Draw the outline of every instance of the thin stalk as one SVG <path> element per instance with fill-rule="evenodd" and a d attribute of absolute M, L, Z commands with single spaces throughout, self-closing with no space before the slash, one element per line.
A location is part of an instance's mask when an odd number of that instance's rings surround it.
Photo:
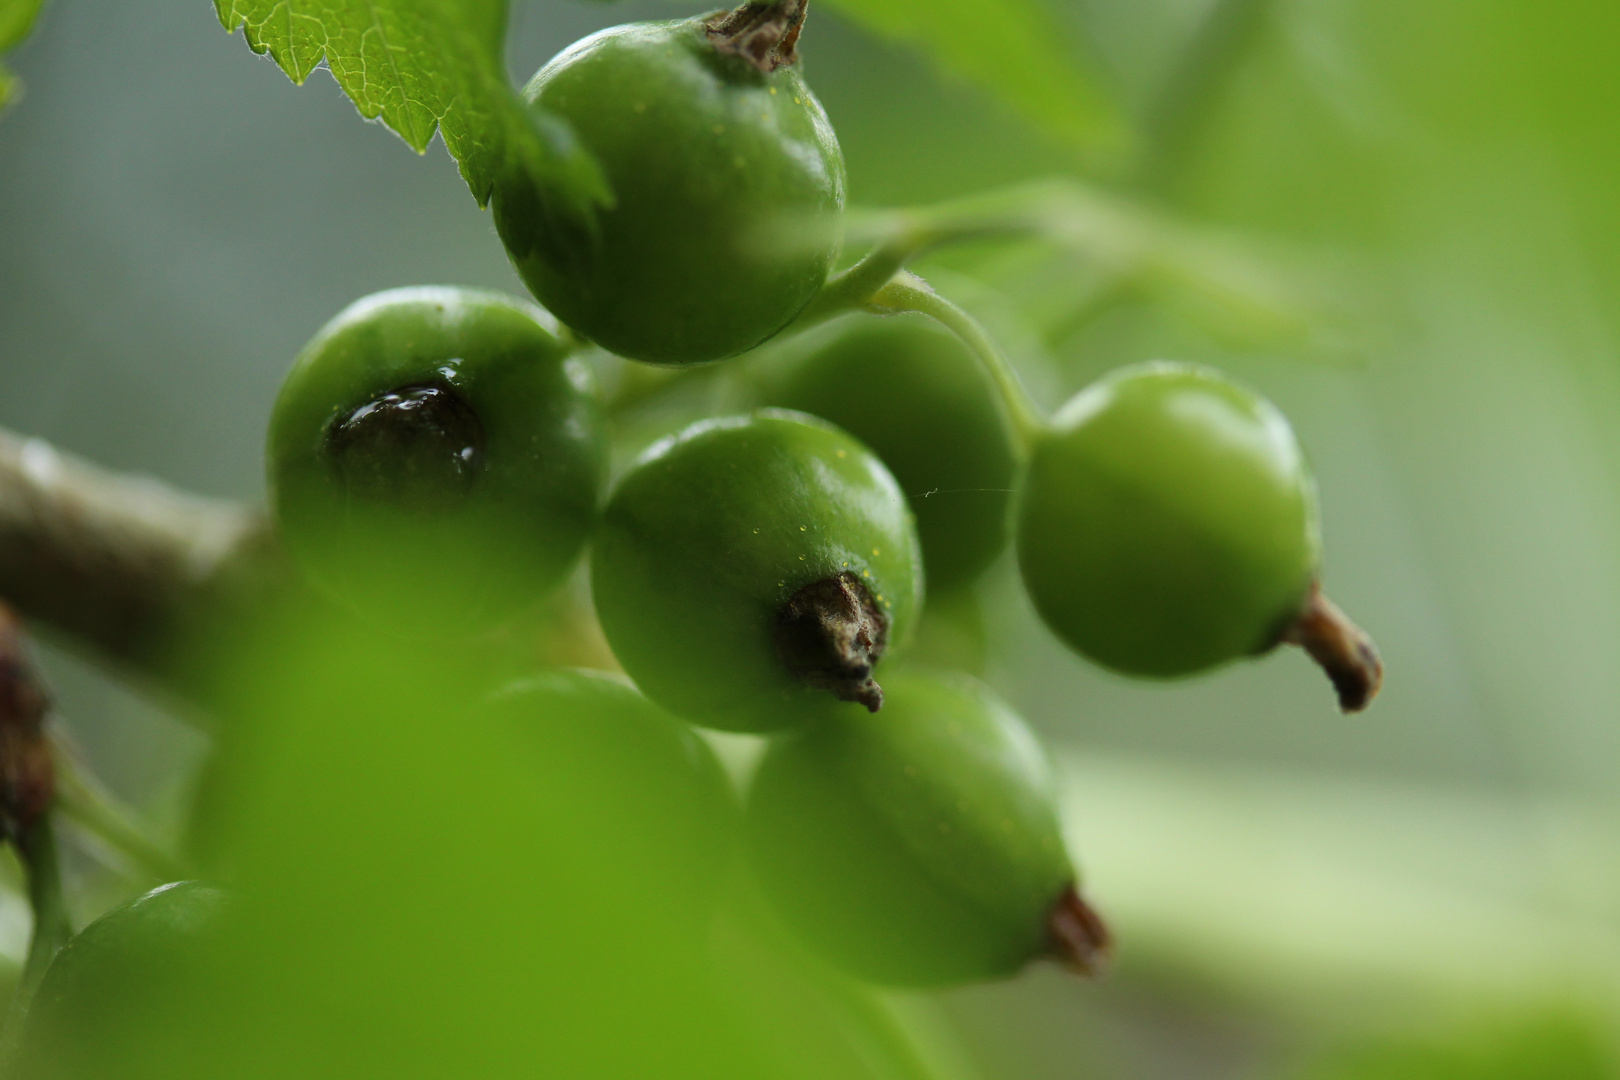
<path fill-rule="evenodd" d="M 937 228 L 925 228 L 901 218 L 894 224 L 892 233 L 855 264 L 829 280 L 792 325 L 795 330 L 805 328 L 845 312 L 861 308 L 902 270 L 907 262 L 927 248 L 948 238 Z"/>
<path fill-rule="evenodd" d="M 878 313 L 915 312 L 929 316 L 957 335 L 978 359 L 996 387 L 998 400 L 1022 455 L 1026 457 L 1035 443 L 1047 430 L 1048 424 L 1042 412 L 1029 396 L 1014 368 L 985 331 L 971 315 L 934 291 L 915 275 L 902 272 L 880 289 L 866 306 Z"/>
<path fill-rule="evenodd" d="M 29 902 L 33 915 L 33 926 L 23 970 L 0 1033 L 0 1075 L 11 1077 L 27 1012 L 51 962 L 73 933 L 62 886 L 58 849 L 50 813 L 41 815 L 18 839 L 18 850 L 27 873 Z"/>
<path fill-rule="evenodd" d="M 72 937 L 72 927 L 66 906 L 61 877 L 59 851 L 51 814 L 47 813 L 39 818 L 24 836 L 19 846 L 27 870 L 29 903 L 33 914 L 33 928 L 17 996 L 26 1007 L 55 954 Z"/>
<path fill-rule="evenodd" d="M 192 876 L 189 867 L 161 844 L 150 838 L 132 814 L 90 777 L 64 752 L 57 755 L 57 808 L 65 820 L 71 822 L 129 861 L 136 869 L 160 882 L 172 882 Z"/>

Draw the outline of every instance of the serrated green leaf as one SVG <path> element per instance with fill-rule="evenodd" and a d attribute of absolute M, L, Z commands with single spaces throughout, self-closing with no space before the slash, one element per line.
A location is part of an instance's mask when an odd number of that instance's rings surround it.
<path fill-rule="evenodd" d="M 585 213 L 608 198 L 603 180 L 589 156 L 573 142 L 542 131 L 509 85 L 502 60 L 507 0 L 214 0 L 221 24 L 230 32 L 240 26 L 251 49 L 269 55 L 295 83 L 302 83 L 323 61 L 365 118 L 380 119 L 418 152 L 424 152 L 438 130 L 479 205 L 486 204 L 502 169 L 521 168 L 547 176 L 549 190 L 571 197 L 569 210 Z"/>
<path fill-rule="evenodd" d="M 1113 157 L 1128 149 L 1129 131 L 1120 108 L 1091 69 L 1062 48 L 1060 32 L 1037 0 L 828 0 L 841 14 L 877 33 L 925 48 L 943 67 L 984 86 L 1058 140 L 1095 155 Z"/>

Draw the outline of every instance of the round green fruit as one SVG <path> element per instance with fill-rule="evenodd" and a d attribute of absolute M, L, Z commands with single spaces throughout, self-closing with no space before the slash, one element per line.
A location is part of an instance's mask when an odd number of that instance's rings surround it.
<path fill-rule="evenodd" d="M 546 851 L 551 871 L 578 881 L 577 874 L 623 882 L 614 892 L 625 897 L 648 897 L 646 921 L 664 922 L 691 932 L 706 926 L 733 847 L 738 807 L 728 779 L 709 745 L 688 726 L 657 707 L 621 679 L 605 673 L 565 670 L 541 673 L 507 685 L 482 704 L 480 716 L 510 726 L 519 736 L 519 748 L 533 751 L 532 769 L 550 812 L 539 811 L 535 825 L 543 831 L 560 826 L 561 835 L 535 849 Z"/>
<path fill-rule="evenodd" d="M 872 448 L 896 477 L 914 510 L 931 591 L 967 583 L 983 571 L 1006 545 L 1009 531 L 1008 510 L 1017 464 L 1011 436 L 997 403 L 996 391 L 978 361 L 957 336 L 923 315 L 882 316 L 853 315 L 806 336 L 807 353 L 791 358 L 784 373 L 766 390 L 768 403 L 812 413 L 844 428 Z"/>
<path fill-rule="evenodd" d="M 908 637 L 922 599 L 921 564 L 910 509 L 894 480 L 876 457 L 849 435 L 811 416 L 779 410 L 761 410 L 747 416 L 706 420 L 652 446 L 621 479 L 606 508 L 591 551 L 592 587 L 598 616 L 616 657 L 645 694 L 677 715 L 706 726 L 739 731 L 770 730 L 835 711 L 836 697 L 877 709 L 882 697 L 872 673 L 881 658 Z"/>
<path fill-rule="evenodd" d="M 208 1023 L 209 1012 L 199 977 L 217 944 L 229 901 L 224 891 L 192 880 L 163 885 L 106 913 L 75 935 L 55 956 L 30 1004 L 19 1053 L 20 1075 L 45 1078 L 166 1075 L 159 1061 L 166 1057 L 164 1032 Z"/>
<path fill-rule="evenodd" d="M 745 351 L 779 332 L 821 288 L 839 248 L 845 191 L 845 165 L 829 120 L 792 61 L 791 40 L 754 60 L 753 48 L 771 44 L 770 28 L 714 18 L 634 24 L 607 29 L 576 43 L 540 69 L 522 93 L 540 113 L 564 120 L 601 169 L 612 200 L 585 222 L 560 210 L 568 201 L 549 178 L 510 175 L 497 183 L 493 199 L 495 224 L 516 269 L 534 295 L 570 327 L 614 353 L 645 362 L 679 364 L 715 360 Z"/>
<path fill-rule="evenodd" d="M 1068 401 L 1034 451 L 1017 509 L 1017 549 L 1025 587 L 1044 620 L 1070 647 L 1106 666 L 1135 676 L 1185 676 L 1275 646 L 1308 605 L 1321 558 L 1316 491 L 1305 458 L 1286 419 L 1271 403 L 1209 370 L 1181 364 L 1152 363 L 1119 370 Z"/>
<path fill-rule="evenodd" d="M 1052 956 L 1088 972 L 1100 967 L 1108 948 L 1107 931 L 1078 897 L 1075 871 L 1065 850 L 1056 805 L 1055 785 L 1041 745 L 1020 719 L 984 687 L 967 678 L 907 674 L 891 677 L 886 707 L 879 717 L 853 712 L 781 737 L 769 750 L 754 778 L 746 812 L 746 844 L 754 874 L 775 908 L 809 945 L 853 974 L 886 985 L 933 986 L 1009 976 L 1039 957 Z"/>
<path fill-rule="evenodd" d="M 554 319 L 530 303 L 492 292 L 427 286 L 389 291 L 359 300 L 324 327 L 299 355 L 278 396 L 271 420 L 267 451 L 271 504 L 282 535 L 296 562 L 327 592 L 373 620 L 397 629 L 429 627 L 446 633 L 498 619 L 538 600 L 564 576 L 583 548 L 594 518 L 605 465 L 603 426 L 589 369 L 558 341 Z"/>

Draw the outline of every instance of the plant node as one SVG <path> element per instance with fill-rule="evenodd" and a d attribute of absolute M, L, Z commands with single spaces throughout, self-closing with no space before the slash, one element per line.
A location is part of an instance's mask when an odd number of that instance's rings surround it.
<path fill-rule="evenodd" d="M 843 701 L 859 702 L 875 713 L 882 706 L 883 692 L 871 676 L 872 668 L 885 651 L 888 620 L 858 577 L 846 571 L 800 588 L 779 610 L 774 631 L 777 653 L 794 677 L 813 688 L 829 690 Z"/>
<path fill-rule="evenodd" d="M 1047 924 L 1050 946 L 1049 955 L 1071 971 L 1088 978 L 1098 978 L 1106 973 L 1112 956 L 1113 938 L 1099 914 L 1080 895 L 1076 886 L 1070 885 L 1049 912 Z"/>
<path fill-rule="evenodd" d="M 784 66 L 791 66 L 797 62 L 796 44 L 807 12 L 808 0 L 750 0 L 734 10 L 714 14 L 704 21 L 708 36 L 716 51 L 741 57 L 766 74 Z"/>
<path fill-rule="evenodd" d="M 0 602 L 0 835 L 16 843 L 23 843 L 55 796 L 55 771 L 50 745 L 42 729 L 50 702 L 27 656 L 20 622 L 7 606 Z"/>
<path fill-rule="evenodd" d="M 1358 712 L 1367 707 L 1381 688 L 1383 672 L 1381 660 L 1373 640 L 1321 592 L 1319 585 L 1313 585 L 1301 615 L 1283 632 L 1281 641 L 1302 647 L 1326 673 L 1338 694 L 1341 710 L 1346 713 Z"/>

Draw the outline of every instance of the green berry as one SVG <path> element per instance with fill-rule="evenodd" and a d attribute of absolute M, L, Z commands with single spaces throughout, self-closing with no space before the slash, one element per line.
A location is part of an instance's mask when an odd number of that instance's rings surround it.
<path fill-rule="evenodd" d="M 497 186 L 493 203 L 496 226 L 517 271 L 535 296 L 569 326 L 614 353 L 641 361 L 676 364 L 709 361 L 741 353 L 777 333 L 800 312 L 822 285 L 839 248 L 845 183 L 844 160 L 826 115 L 793 63 L 792 41 L 756 24 L 732 26 L 715 18 L 635 24 L 606 29 L 575 44 L 541 68 L 524 90 L 524 99 L 543 114 L 563 119 L 601 167 L 613 200 L 589 222 L 573 221 L 556 210 L 565 201 L 541 179 L 509 177 Z M 798 21 L 774 28 L 797 34 Z"/>
<path fill-rule="evenodd" d="M 931 589 L 944 589 L 973 580 L 1003 550 L 1009 537 L 1008 508 L 1016 470 L 1016 454 L 993 387 L 977 359 L 956 336 L 928 317 L 909 314 L 880 318 L 857 314 L 807 336 L 808 353 L 793 358 L 786 372 L 767 390 L 767 402 L 819 415 L 845 429 L 871 447 L 893 473 L 913 507 Z"/>
<path fill-rule="evenodd" d="M 622 478 L 607 505 L 592 551 L 592 587 L 598 615 L 616 658 L 650 698 L 696 724 L 741 731 L 765 731 L 824 714 L 835 697 L 877 708 L 882 696 L 872 673 L 882 656 L 909 636 L 921 600 L 921 565 L 910 511 L 896 483 L 878 459 L 849 435 L 813 417 L 779 410 L 762 410 L 746 416 L 702 421 L 650 448 Z"/>
<path fill-rule="evenodd" d="M 737 809 L 729 782 L 712 750 L 691 728 L 670 716 L 618 678 L 594 671 L 552 671 L 525 678 L 503 688 L 484 703 L 479 715 L 517 728 L 523 746 L 534 749 L 534 775 L 545 782 L 542 796 L 552 811 L 538 816 L 566 831 L 569 842 L 545 845 L 557 873 L 571 851 L 581 862 L 575 873 L 602 875 L 603 869 L 624 879 L 624 889 L 644 892 L 652 901 L 648 917 L 691 930 L 705 926 L 731 852 Z"/>
<path fill-rule="evenodd" d="M 272 505 L 283 537 L 294 558 L 322 588 L 357 610 L 393 627 L 429 624 L 448 631 L 499 618 L 536 601 L 563 577 L 579 554 L 593 522 L 605 461 L 602 424 L 589 370 L 560 344 L 553 319 L 532 304 L 499 294 L 458 288 L 415 288 L 388 291 L 358 301 L 321 330 L 295 361 L 274 408 L 267 452 Z"/>
<path fill-rule="evenodd" d="M 1101 664 L 1127 674 L 1164 678 L 1187 675 L 1266 650 L 1294 635 L 1327 605 L 1315 589 L 1321 561 L 1316 490 L 1307 462 L 1287 420 L 1270 402 L 1204 368 L 1152 362 L 1119 370 L 1068 401 L 1035 449 L 1021 493 L 1017 527 L 1019 560 L 1026 589 L 1046 623 L 1070 646 Z M 1376 686 L 1376 657 L 1363 635 L 1345 663 L 1363 668 L 1359 696 L 1352 685 L 1359 676 L 1329 668 L 1347 708 L 1360 706 Z M 1323 661 L 1311 641 L 1300 641 Z"/>
<path fill-rule="evenodd" d="M 21 1075 L 36 1077 L 104 1077 L 110 1064 L 117 1063 L 130 1076 L 163 1075 L 151 1058 L 158 1055 L 152 1032 L 162 1027 L 204 1024 L 208 1009 L 196 992 L 203 963 L 216 950 L 229 900 L 223 891 L 193 880 L 164 885 L 103 915 L 75 935 L 55 956 L 30 1005 L 20 1051 Z"/>
<path fill-rule="evenodd" d="M 1010 976 L 1038 957 L 1053 956 L 1088 971 L 1100 966 L 1108 946 L 1107 932 L 1076 892 L 1076 874 L 1062 842 L 1053 777 L 1041 745 L 1020 719 L 984 687 L 967 678 L 908 674 L 891 677 L 886 708 L 878 717 L 852 711 L 780 738 L 767 753 L 752 783 L 746 817 L 747 849 L 758 880 L 780 914 L 812 947 L 858 976 L 883 984 L 931 986 Z"/>

